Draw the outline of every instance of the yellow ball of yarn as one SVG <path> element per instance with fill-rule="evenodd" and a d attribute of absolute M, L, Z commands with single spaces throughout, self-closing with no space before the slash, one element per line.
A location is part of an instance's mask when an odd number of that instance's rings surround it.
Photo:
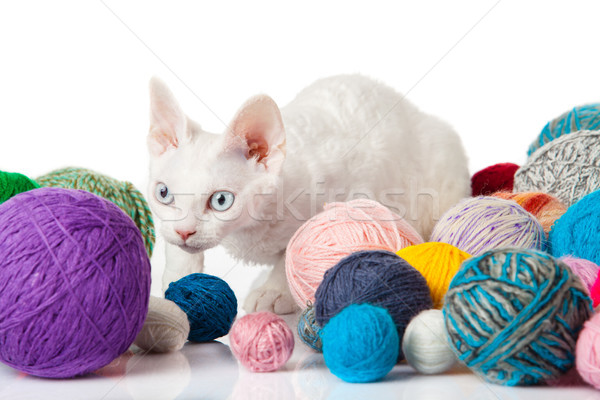
<path fill-rule="evenodd" d="M 435 309 L 441 309 L 443 305 L 443 300 L 452 279 L 459 269 L 463 261 L 472 256 L 452 245 L 439 242 L 430 242 L 411 246 L 399 250 L 396 254 L 402 258 L 421 273 L 425 278 L 429 287 Z"/>

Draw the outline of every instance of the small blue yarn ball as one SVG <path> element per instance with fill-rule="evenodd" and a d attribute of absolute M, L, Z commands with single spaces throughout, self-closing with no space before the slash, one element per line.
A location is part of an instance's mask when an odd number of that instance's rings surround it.
<path fill-rule="evenodd" d="M 170 283 L 165 293 L 165 298 L 174 302 L 186 313 L 190 324 L 190 331 L 188 339 L 195 342 L 207 342 L 226 335 L 230 329 L 237 313 L 237 300 L 233 291 L 225 281 L 215 276 L 199 273 L 195 273 L 186 276 L 175 282 Z"/>
<path fill-rule="evenodd" d="M 316 321 L 314 311 L 314 307 L 309 303 L 306 309 L 302 312 L 298 321 L 297 331 L 300 339 L 309 347 L 318 352 L 322 352 L 322 342 L 320 336 L 321 327 Z"/>
<path fill-rule="evenodd" d="M 512 386 L 517 385 L 533 385 L 557 378 L 574 366 L 575 346 L 580 329 L 592 313 L 592 306 L 587 290 L 566 264 L 546 253 L 534 250 L 514 249 L 497 249 L 465 261 L 451 283 L 445 299 L 443 313 L 450 346 L 461 361 L 489 382 Z"/>
<path fill-rule="evenodd" d="M 565 255 L 571 255 L 591 261 L 600 265 L 600 189 L 583 197 L 577 202 L 567 209 L 566 213 L 561 216 L 553 225 L 549 235 L 550 248 L 553 256 L 558 257 Z"/>
<path fill-rule="evenodd" d="M 372 382 L 382 379 L 394 366 L 398 358 L 399 350 L 399 340 L 396 328 L 393 320 L 389 313 L 383 308 L 367 304 L 354 304 L 345 308 L 325 325 L 320 333 L 323 343 L 323 354 L 326 365 L 334 375 L 347 382 L 358 383 Z"/>
<path fill-rule="evenodd" d="M 546 124 L 539 135 L 530 146 L 528 150 L 528 156 L 547 143 L 557 138 L 570 133 L 583 130 L 596 130 L 600 129 L 600 103 L 594 103 L 575 107 L 571 110 L 564 113 Z"/>

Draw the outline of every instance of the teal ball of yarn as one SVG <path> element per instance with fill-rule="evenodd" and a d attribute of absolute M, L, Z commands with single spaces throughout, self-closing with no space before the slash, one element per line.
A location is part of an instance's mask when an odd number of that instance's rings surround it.
<path fill-rule="evenodd" d="M 600 129 L 600 103 L 594 103 L 585 105 L 578 106 L 562 114 L 556 118 L 548 122 L 544 127 L 536 140 L 533 141 L 528 150 L 528 157 L 539 148 L 551 141 L 566 134 L 582 130 L 595 130 Z"/>
<path fill-rule="evenodd" d="M 592 312 L 591 301 L 582 283 L 564 263 L 544 252 L 520 249 L 501 249 L 490 251 L 466 261 L 452 281 L 448 290 L 443 311 L 449 343 L 459 359 L 475 372 L 489 382 L 512 386 L 539 384 L 558 377 L 567 372 L 574 364 L 576 341 L 581 328 Z"/>
<path fill-rule="evenodd" d="M 298 321 L 297 331 L 300 339 L 309 347 L 318 352 L 322 352 L 322 342 L 320 336 L 321 326 L 316 322 L 314 308 L 309 301 L 307 308 L 302 312 Z"/>
<path fill-rule="evenodd" d="M 19 173 L 15 173 L 0 171 L 0 205 L 12 197 L 20 193 L 40 187 L 37 183 L 24 175 Z"/>
<path fill-rule="evenodd" d="M 331 319 L 322 329 L 321 336 L 323 343 L 323 354 L 325 363 L 332 373 L 346 382 L 359 383 L 371 382 L 379 380 L 389 373 L 396 363 L 399 352 L 399 339 L 395 324 L 389 313 L 383 308 L 367 304 L 354 304 L 347 307 Z"/>
<path fill-rule="evenodd" d="M 170 283 L 165 293 L 165 298 L 174 302 L 186 313 L 190 324 L 190 331 L 188 339 L 195 342 L 207 342 L 226 335 L 230 329 L 237 313 L 237 300 L 235 294 L 226 282 L 219 278 L 208 274 L 196 273 L 186 276 L 175 282 Z"/>

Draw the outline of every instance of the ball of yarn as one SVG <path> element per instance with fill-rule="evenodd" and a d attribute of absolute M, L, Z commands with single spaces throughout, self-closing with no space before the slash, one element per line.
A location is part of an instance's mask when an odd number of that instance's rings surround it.
<path fill-rule="evenodd" d="M 568 256 L 564 256 L 559 259 L 569 266 L 574 274 L 580 278 L 585 287 L 589 292 L 594 284 L 600 271 L 600 267 L 594 263 L 590 261 L 584 259 Z"/>
<path fill-rule="evenodd" d="M 592 300 L 593 306 L 596 309 L 600 304 L 600 272 L 594 283 L 590 289 L 590 296 Z"/>
<path fill-rule="evenodd" d="M 346 382 L 359 383 L 373 382 L 381 379 L 392 370 L 398 358 L 400 344 L 397 331 L 393 320 L 388 311 L 382 308 L 368 304 L 354 304 L 347 307 L 329 321 L 322 330 L 323 354 L 326 365 L 333 374 Z"/>
<path fill-rule="evenodd" d="M 24 175 L 19 173 L 15 173 L 0 171 L 0 204 L 17 194 L 40 187 L 37 183 Z"/>
<path fill-rule="evenodd" d="M 289 360 L 294 348 L 294 338 L 291 330 L 282 318 L 271 312 L 263 311 L 246 315 L 235 322 L 229 335 L 231 351 L 244 367 L 254 372 L 269 372 L 277 370 Z"/>
<path fill-rule="evenodd" d="M 128 349 L 142 327 L 147 311 L 150 287 L 150 263 L 139 231 L 132 221 L 116 205 L 85 191 L 43 188 L 19 194 L 0 205 L 0 335 L 0 359 L 9 366 L 36 376 L 62 378 L 85 374 L 105 366 Z"/>
<path fill-rule="evenodd" d="M 402 341 L 402 350 L 405 356 L 407 363 L 420 373 L 427 374 L 438 374 L 448 370 L 457 362 L 456 358 L 446 338 L 446 331 L 443 314 L 441 310 L 425 310 L 420 313 L 409 322 Z"/>
<path fill-rule="evenodd" d="M 148 313 L 142 329 L 135 339 L 134 344 L 144 350 L 159 353 L 163 353 L 180 350 L 184 345 L 187 340 L 190 330 L 190 326 L 186 315 L 177 304 L 169 300 L 151 296 L 149 302 Z"/>
<path fill-rule="evenodd" d="M 562 375 L 574 365 L 575 345 L 579 331 L 592 312 L 590 300 L 580 280 L 575 278 L 570 269 L 562 262 L 543 252 L 519 249 L 503 249 L 491 251 L 466 261 L 451 283 L 443 310 L 450 345 L 461 361 L 488 381 L 506 385 L 525 385 L 541 383 Z"/>
<path fill-rule="evenodd" d="M 528 156 L 531 156 L 536 150 L 557 138 L 570 133 L 583 130 L 600 130 L 600 103 L 594 103 L 575 107 L 552 120 L 546 124 L 537 138 L 533 141 L 528 150 Z"/>
<path fill-rule="evenodd" d="M 596 314 L 585 323 L 577 341 L 576 350 L 576 367 L 579 374 L 586 382 L 600 390 L 600 314 Z"/>
<path fill-rule="evenodd" d="M 537 192 L 524 192 L 520 193 L 498 192 L 491 196 L 514 201 L 535 217 L 541 225 L 545 234 L 549 233 L 554 222 L 566 212 L 567 208 L 560 200 L 553 196 L 545 193 Z"/>
<path fill-rule="evenodd" d="M 519 169 L 519 166 L 513 163 L 500 163 L 485 168 L 477 172 L 472 176 L 471 181 L 472 196 L 488 195 L 500 191 L 507 191 L 509 192 L 513 190 L 513 185 L 515 172 Z"/>
<path fill-rule="evenodd" d="M 386 309 L 392 318 L 398 330 L 398 336 L 401 340 L 409 321 L 421 311 L 432 307 L 432 302 L 425 278 L 415 269 L 404 260 L 391 252 L 378 250 L 356 252 L 346 257 L 325 273 L 324 277 L 315 294 L 315 317 L 320 326 L 325 326 L 329 320 L 349 305 L 366 303 L 378 306 Z"/>
<path fill-rule="evenodd" d="M 482 196 L 463 200 L 451 208 L 443 215 L 435 226 L 430 241 L 448 243 L 474 256 L 480 255 L 488 250 L 505 247 L 517 247 L 531 249 L 543 249 L 545 237 L 542 227 L 534 217 L 515 202 L 491 197 Z"/>
<path fill-rule="evenodd" d="M 422 274 L 426 281 L 430 291 L 430 295 L 433 301 L 433 307 L 440 309 L 443 305 L 443 300 L 452 279 L 459 269 L 463 261 L 471 257 L 471 256 L 452 245 L 446 243 L 434 242 L 429 242 L 421 244 L 407 247 L 398 251 L 396 254 L 405 260 L 413 267 Z"/>
<path fill-rule="evenodd" d="M 343 203 L 339 202 L 327 204 L 322 212 L 311 218 L 300 227 L 289 241 L 286 252 L 286 273 L 291 292 L 299 307 L 304 307 L 308 301 L 314 302 L 314 294 L 322 279 L 325 272 L 346 256 L 356 251 L 380 249 L 394 252 L 407 246 L 422 243 L 423 240 L 413 227 L 398 215 L 379 203 L 371 200 L 358 199 Z"/>
<path fill-rule="evenodd" d="M 132 183 L 125 181 L 120 181 L 97 172 L 82 168 L 74 167 L 69 167 L 53 171 L 36 179 L 37 183 L 43 187 L 57 187 L 69 189 L 76 189 L 88 191 L 104 198 L 114 203 L 131 218 L 142 233 L 144 240 L 145 246 L 149 256 L 151 257 L 155 240 L 155 233 L 154 224 L 151 211 L 144 197 L 136 188 Z"/>
<path fill-rule="evenodd" d="M 308 306 L 301 314 L 298 323 L 297 329 L 299 337 L 302 341 L 304 343 L 317 352 L 322 352 L 322 343 L 320 335 L 321 328 L 315 318 L 314 308 L 310 302 Z"/>
<path fill-rule="evenodd" d="M 520 169 L 515 174 L 514 190 L 518 192 L 537 191 L 552 194 L 562 201 L 566 206 L 570 206 L 586 195 L 600 188 L 600 131 L 579 131 L 558 138 L 547 144 L 534 153 Z"/>
<path fill-rule="evenodd" d="M 549 235 L 549 241 L 552 254 L 556 257 L 568 255 L 589 260 L 596 264 L 600 264 L 600 251 L 598 251 L 600 240 L 600 190 L 587 195 L 578 202 L 571 206 L 563 216 L 556 221 Z"/>
<path fill-rule="evenodd" d="M 188 340 L 196 342 L 207 342 L 226 335 L 230 329 L 237 313 L 237 300 L 233 291 L 225 281 L 215 276 L 199 273 L 195 273 L 186 276 L 177 281 L 171 282 L 165 293 L 165 298 L 177 304 L 187 315 L 190 326 Z"/>

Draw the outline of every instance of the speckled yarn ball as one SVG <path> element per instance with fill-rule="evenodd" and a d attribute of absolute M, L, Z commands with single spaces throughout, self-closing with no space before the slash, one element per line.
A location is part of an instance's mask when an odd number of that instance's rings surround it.
<path fill-rule="evenodd" d="M 576 348 L 576 367 L 579 374 L 587 383 L 600 390 L 600 314 L 596 314 L 586 322 L 578 338 Z"/>
<path fill-rule="evenodd" d="M 487 381 L 505 385 L 532 385 L 554 379 L 565 373 L 575 364 L 575 346 L 579 331 L 592 312 L 590 299 L 580 280 L 575 278 L 570 269 L 562 262 L 543 252 L 519 249 L 503 249 L 490 251 L 466 261 L 451 283 L 443 310 L 450 344 L 461 361 Z"/>
<path fill-rule="evenodd" d="M 442 242 L 450 244 L 475 257 L 489 250 L 504 247 L 518 247 L 528 249 L 544 249 L 545 236 L 542 227 L 535 217 L 514 202 L 493 197 L 480 196 L 463 200 L 451 208 L 443 215 L 435 226 L 431 238 L 431 242 Z"/>
<path fill-rule="evenodd" d="M 297 329 L 299 337 L 307 346 L 318 352 L 322 352 L 322 343 L 320 335 L 321 328 L 315 318 L 314 308 L 310 302 L 306 309 L 301 314 L 298 323 Z"/>
<path fill-rule="evenodd" d="M 528 150 L 528 156 L 531 156 L 536 150 L 555 139 L 567 134 L 583 130 L 600 130 L 600 102 L 575 107 L 552 120 L 546 124 L 537 138 L 533 141 Z"/>
<path fill-rule="evenodd" d="M 551 194 L 555 196 L 567 206 L 571 206 L 586 195 L 600 188 L 600 131 L 579 131 L 560 137 L 545 145 L 532 154 L 528 160 L 515 174 L 514 191 L 518 192 L 537 191 Z"/>
<path fill-rule="evenodd" d="M 471 181 L 472 196 L 490 195 L 493 193 L 500 191 L 507 191 L 509 192 L 513 190 L 513 185 L 515 172 L 519 169 L 518 165 L 511 163 L 500 163 L 485 168 L 479 171 L 472 176 Z"/>
<path fill-rule="evenodd" d="M 294 338 L 291 330 L 282 318 L 271 312 L 262 311 L 246 315 L 235 322 L 229 335 L 231 351 L 244 367 L 254 372 L 268 372 L 275 371 L 284 365 L 290 358 L 294 347 Z"/>
<path fill-rule="evenodd" d="M 39 188 L 38 184 L 23 174 L 0 171 L 0 204 L 17 194 L 37 188 Z"/>
<path fill-rule="evenodd" d="M 497 192 L 491 196 L 514 201 L 535 217 L 541 225 L 546 235 L 549 233 L 555 221 L 559 218 L 566 212 L 567 208 L 560 200 L 553 196 L 545 193 L 537 192 L 507 193 L 509 192 Z"/>
<path fill-rule="evenodd" d="M 19 194 L 0 205 L 0 359 L 6 364 L 26 373 L 42 377 L 63 378 L 86 374 L 107 365 L 130 347 L 141 328 L 147 313 L 150 285 L 150 263 L 144 247 L 142 236 L 132 220 L 115 205 L 95 195 L 83 191 L 48 188 L 42 188 Z"/>
<path fill-rule="evenodd" d="M 600 267 L 596 264 L 588 260 L 583 259 L 570 256 L 564 256 L 559 259 L 569 266 L 572 272 L 578 277 L 579 277 L 584 285 L 584 286 L 589 292 L 597 279 L 598 275 L 600 271 Z"/>
<path fill-rule="evenodd" d="M 165 293 L 165 298 L 177 304 L 187 315 L 190 326 L 188 340 L 196 342 L 207 342 L 226 335 L 230 329 L 237 313 L 237 300 L 233 291 L 225 281 L 215 276 L 199 273 L 195 273 L 186 276 L 175 282 L 170 283 Z"/>

